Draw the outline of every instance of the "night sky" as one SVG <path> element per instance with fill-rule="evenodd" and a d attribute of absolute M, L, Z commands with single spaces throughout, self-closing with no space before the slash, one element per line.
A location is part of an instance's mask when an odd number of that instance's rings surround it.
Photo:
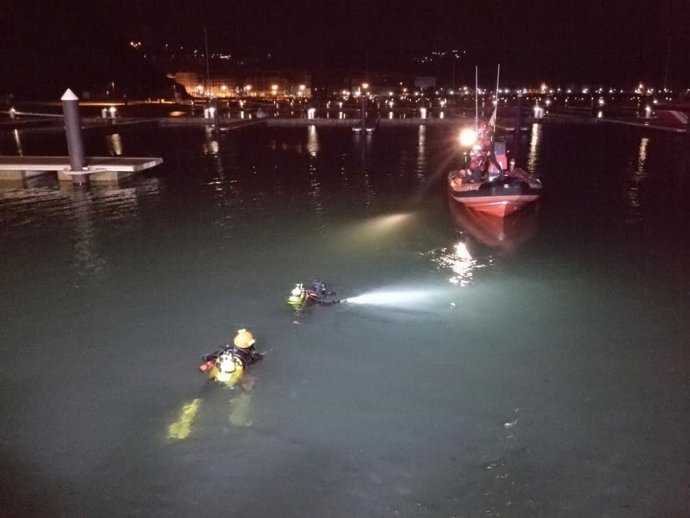
<path fill-rule="evenodd" d="M 87 3 L 62 1 L 42 2 L 28 0 L 0 8 L 4 42 L 2 53 L 3 71 L 14 68 L 25 74 L 29 62 L 35 67 L 58 66 L 74 75 L 94 64 L 115 59 L 126 41 L 135 38 L 156 49 L 165 43 L 204 50 L 203 27 L 207 27 L 210 52 L 228 52 L 258 63 L 358 74 L 368 71 L 408 71 L 448 78 L 453 65 L 448 57 L 426 66 L 414 65 L 414 58 L 430 54 L 434 50 L 458 49 L 465 52 L 455 65 L 458 83 L 472 83 L 475 64 L 485 71 L 486 80 L 494 74 L 495 66 L 500 61 L 506 86 L 546 81 L 553 84 L 631 85 L 643 81 L 661 87 L 665 81 L 676 88 L 690 84 L 690 0 L 636 0 L 572 1 L 568 3 L 558 0 L 422 0 L 414 2 L 399 0 L 296 0 L 284 3 L 273 0 L 208 0 L 201 2 L 169 0 L 102 0 Z"/>

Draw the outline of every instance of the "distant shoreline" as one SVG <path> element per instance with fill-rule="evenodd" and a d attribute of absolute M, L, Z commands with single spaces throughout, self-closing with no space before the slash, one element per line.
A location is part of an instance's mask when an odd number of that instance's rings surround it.
<path fill-rule="evenodd" d="M 184 116 L 180 117 L 122 117 L 104 119 L 99 117 L 86 116 L 81 119 L 85 130 L 94 129 L 137 127 L 151 126 L 153 127 L 214 126 L 214 119 Z M 361 126 L 361 119 L 268 117 L 262 118 L 233 118 L 223 117 L 219 119 L 221 129 L 228 131 L 249 126 L 262 125 L 270 127 L 306 127 L 310 126 L 325 127 L 357 128 Z M 687 133 L 687 128 L 667 126 L 651 120 L 624 118 L 597 118 L 578 115 L 550 114 L 542 118 L 525 117 L 521 122 L 523 130 L 534 123 L 579 124 L 613 124 L 679 133 Z M 474 117 L 453 116 L 445 118 L 423 118 L 417 117 L 367 120 L 366 128 L 385 128 L 419 126 L 462 126 L 474 124 Z M 37 118 L 0 119 L 0 133 L 21 130 L 50 131 L 63 129 L 61 117 Z M 499 118 L 497 126 L 501 131 L 514 131 L 514 118 Z"/>

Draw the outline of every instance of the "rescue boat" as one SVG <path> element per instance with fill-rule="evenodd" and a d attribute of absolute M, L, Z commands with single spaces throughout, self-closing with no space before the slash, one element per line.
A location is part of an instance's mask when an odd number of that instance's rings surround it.
<path fill-rule="evenodd" d="M 541 198 L 542 185 L 539 179 L 516 167 L 507 167 L 504 143 L 494 143 L 496 163 L 500 164 L 500 170 L 492 163 L 482 180 L 474 180 L 469 168 L 451 171 L 448 175 L 449 192 L 453 199 L 468 208 L 491 215 L 499 217 L 509 216 Z"/>
<path fill-rule="evenodd" d="M 493 113 L 488 123 L 479 123 L 478 110 L 478 68 L 475 66 L 475 123 L 474 130 L 467 128 L 460 133 L 460 141 L 463 146 L 471 147 L 470 160 L 463 169 L 451 171 L 448 175 L 449 193 L 453 199 L 470 209 L 501 218 L 514 214 L 541 197 L 542 188 L 541 181 L 520 168 L 514 167 L 514 160 L 508 167 L 505 142 L 496 140 L 496 123 L 497 119 L 500 65 L 497 66 L 496 99 Z M 520 109 L 516 113 L 516 127 L 520 128 Z"/>

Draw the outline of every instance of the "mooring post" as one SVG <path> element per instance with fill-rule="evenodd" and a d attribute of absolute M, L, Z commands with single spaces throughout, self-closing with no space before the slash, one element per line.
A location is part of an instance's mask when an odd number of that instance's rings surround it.
<path fill-rule="evenodd" d="M 72 173 L 83 171 L 86 164 L 81 126 L 81 121 L 79 111 L 79 98 L 68 88 L 63 95 L 61 99 L 62 103 L 67 144 L 70 163 L 70 168 Z M 76 185 L 81 185 L 88 184 L 88 175 L 84 174 L 72 174 L 72 183 Z"/>
<path fill-rule="evenodd" d="M 360 102 L 361 106 L 361 128 L 362 132 L 366 132 L 366 117 L 367 99 L 365 93 L 363 92 L 361 96 Z"/>

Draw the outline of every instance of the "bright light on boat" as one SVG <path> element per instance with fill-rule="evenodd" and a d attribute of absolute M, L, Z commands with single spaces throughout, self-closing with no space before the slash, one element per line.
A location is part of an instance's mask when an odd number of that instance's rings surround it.
<path fill-rule="evenodd" d="M 472 147 L 476 143 L 477 139 L 477 133 L 472 127 L 468 127 L 462 129 L 459 136 L 460 144 L 464 147 Z"/>

